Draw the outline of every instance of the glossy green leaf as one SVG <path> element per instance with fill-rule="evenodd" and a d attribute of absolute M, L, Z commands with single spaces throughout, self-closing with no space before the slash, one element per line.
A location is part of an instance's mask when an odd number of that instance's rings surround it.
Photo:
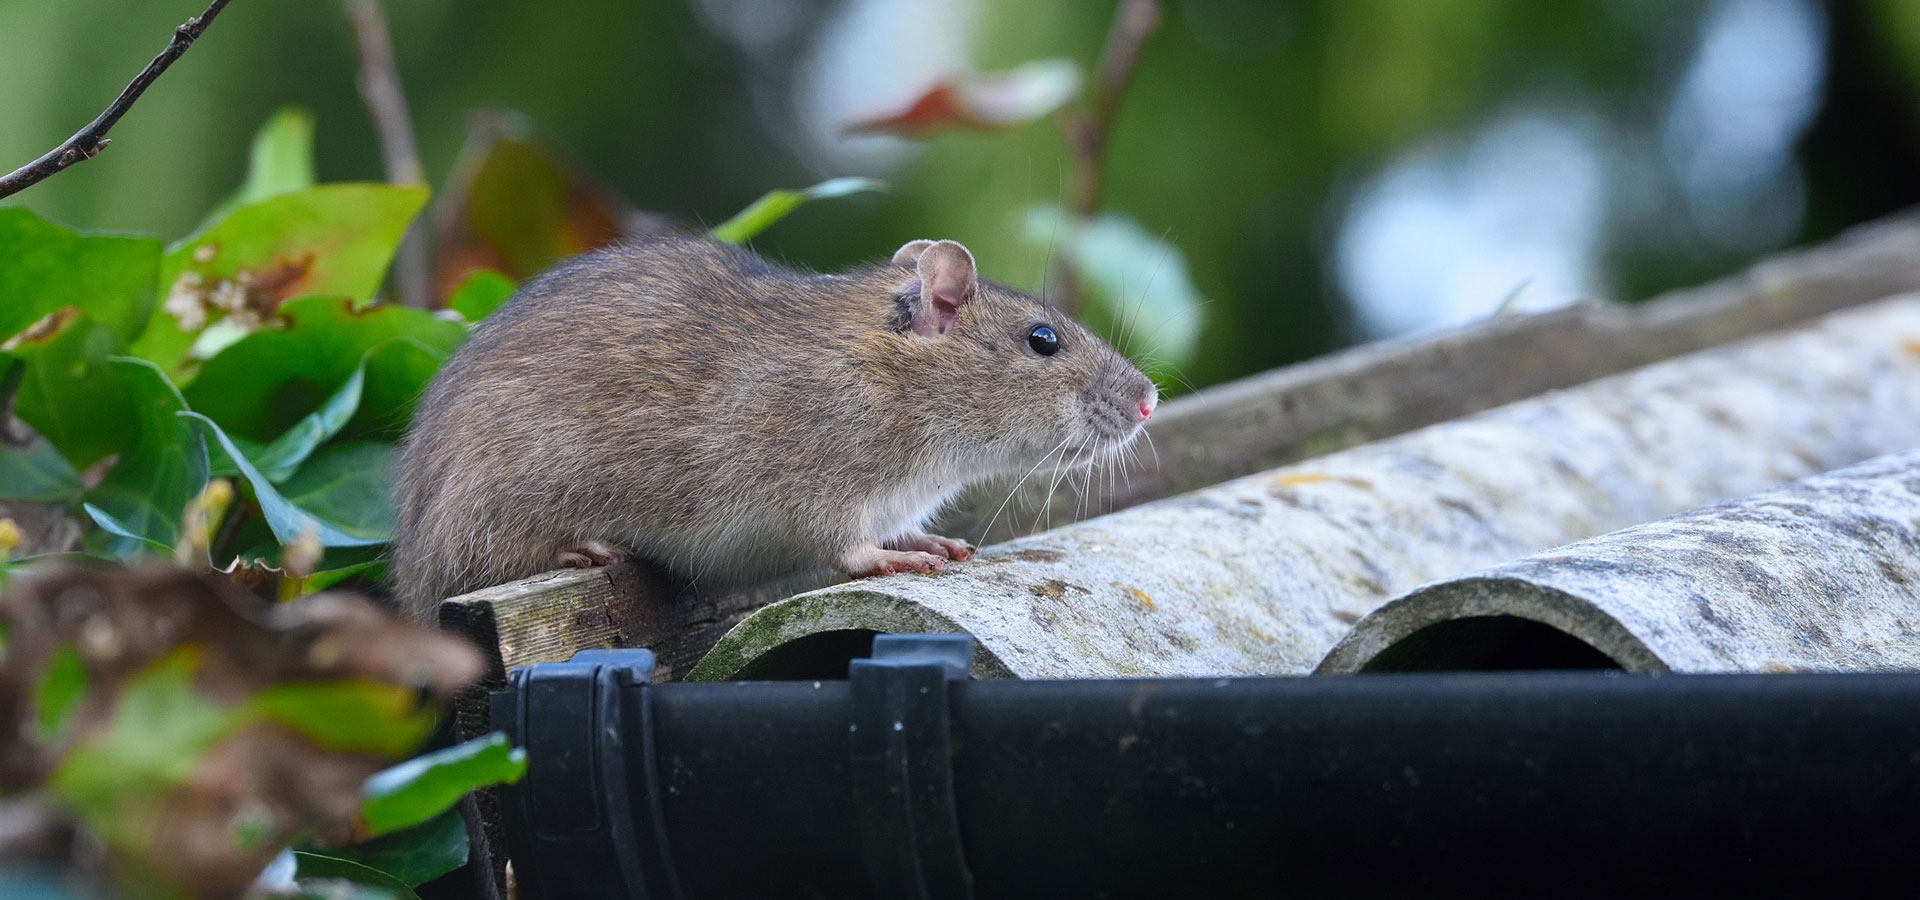
<path fill-rule="evenodd" d="M 276 439 L 337 392 L 364 361 L 368 371 L 358 413 L 346 431 L 398 433 L 412 405 L 443 359 L 465 338 L 467 327 L 418 309 L 381 305 L 357 309 L 346 298 L 308 297 L 289 302 L 280 307 L 289 327 L 252 333 L 205 362 L 196 380 L 183 391 L 192 407 L 219 422 L 234 436 L 265 442 Z"/>
<path fill-rule="evenodd" d="M 112 330 L 123 342 L 133 340 L 145 325 L 152 305 L 160 254 L 160 242 L 144 237 L 87 234 L 50 223 L 22 207 L 0 208 L 0 342 L 15 336 L 44 317 L 71 306 Z"/>
<path fill-rule="evenodd" d="M 413 751 L 429 736 L 438 719 L 433 709 L 422 707 L 418 691 L 410 686 L 355 679 L 318 682 L 288 682 L 275 684 L 254 695 L 243 706 L 248 716 L 271 720 L 301 734 L 330 752 L 401 757 Z"/>
<path fill-rule="evenodd" d="M 7 356 L 24 364 L 15 396 L 15 414 L 56 447 L 75 470 L 82 469 L 111 454 L 122 452 L 131 444 L 135 433 L 134 411 L 122 368 L 109 360 L 123 345 L 112 329 L 78 313 L 64 320 L 51 335 L 21 342 Z"/>
<path fill-rule="evenodd" d="M 362 818 L 370 834 L 378 835 L 420 824 L 446 811 L 472 790 L 495 784 L 516 782 L 526 769 L 525 750 L 513 747 L 506 735 L 498 732 L 413 759 L 373 775 L 366 783 Z"/>
<path fill-rule="evenodd" d="M 89 511 L 97 510 L 140 539 L 169 548 L 176 542 L 184 508 L 205 486 L 210 472 L 205 442 L 197 428 L 177 415 L 187 408 L 184 399 L 154 364 L 137 358 L 117 357 L 110 361 L 121 369 L 137 424 L 132 444 L 119 458 L 101 483 L 85 495 Z"/>
<path fill-rule="evenodd" d="M 501 273 L 488 269 L 480 269 L 468 274 L 455 290 L 447 303 L 447 307 L 457 312 L 469 323 L 479 322 L 508 300 L 516 287 L 514 281 Z"/>
<path fill-rule="evenodd" d="M 291 544 L 305 532 L 310 531 L 317 536 L 323 547 L 363 546 L 383 542 L 384 538 L 370 538 L 353 534 L 317 518 L 289 501 L 250 461 L 245 454 L 214 421 L 200 413 L 188 411 L 179 414 L 201 422 L 234 463 L 253 491 L 254 497 L 276 540 L 282 545 Z"/>
<path fill-rule="evenodd" d="M 84 490 L 79 477 L 74 469 L 49 442 L 36 436 L 23 447 L 7 447 L 0 455 L 0 499 L 56 504 L 65 504 L 78 500 Z"/>
<path fill-rule="evenodd" d="M 712 229 L 711 237 L 735 245 L 743 244 L 811 200 L 841 197 L 856 193 L 885 190 L 886 183 L 874 179 L 855 177 L 843 177 L 828 180 L 802 190 L 776 190 L 768 192 L 739 213 Z"/>
<path fill-rule="evenodd" d="M 364 389 L 366 369 L 364 361 L 323 404 L 257 453 L 250 454 L 250 459 L 271 481 L 282 482 L 292 475 L 317 448 L 344 428 L 358 410 Z"/>
<path fill-rule="evenodd" d="M 391 535 L 390 472 L 394 450 L 393 444 L 376 441 L 347 441 L 327 445 L 317 452 L 280 486 L 281 493 L 295 505 L 345 532 L 372 542 L 385 542 Z"/>
<path fill-rule="evenodd" d="M 410 421 L 416 407 L 430 382 L 451 353 L 420 341 L 397 340 L 376 348 L 369 357 L 366 391 L 359 411 L 342 433 L 342 438 L 376 438 L 391 441 L 398 440 Z"/>
<path fill-rule="evenodd" d="M 1083 293 L 1078 317 L 1132 357 L 1151 375 L 1189 365 L 1196 355 L 1203 323 L 1204 302 L 1193 283 L 1184 257 L 1179 250 L 1120 213 L 1104 213 L 1077 223 L 1056 206 L 1040 206 L 1027 211 L 1025 236 L 1034 246 L 1053 246 L 1070 264 Z"/>
<path fill-rule="evenodd" d="M 399 900 L 418 900 L 418 896 L 406 882 L 392 875 L 340 856 L 312 851 L 295 850 L 293 854 L 297 862 L 296 883 L 330 880 L 342 880 L 369 887 Z M 322 896 L 331 896 L 331 892 L 323 892 Z"/>
<path fill-rule="evenodd" d="M 469 835 L 457 808 L 450 808 L 426 822 L 353 845 L 326 851 L 328 855 L 345 858 L 390 875 L 405 883 L 416 887 L 465 865 L 469 857 Z"/>
<path fill-rule="evenodd" d="M 303 108 L 290 106 L 280 109 L 263 124 L 252 143 L 246 180 L 237 191 L 208 215 L 207 222 L 211 224 L 238 207 L 309 188 L 316 183 L 313 147 L 314 137 L 314 120 L 311 112 Z"/>
<path fill-rule="evenodd" d="M 192 282 L 209 291 L 224 283 L 243 295 L 252 309 L 277 312 L 288 299 L 311 295 L 334 295 L 363 300 L 374 296 L 400 240 L 427 196 L 422 187 L 348 183 L 317 186 L 239 207 L 219 221 L 167 249 L 159 271 L 160 292 L 166 297 L 132 351 L 178 375 L 191 368 L 184 357 L 202 329 L 217 313 L 183 317 L 182 309 L 169 310 Z"/>
<path fill-rule="evenodd" d="M 163 555 L 169 552 L 172 548 L 140 533 L 136 526 L 123 522 L 117 517 L 89 503 L 83 503 L 83 509 L 101 530 L 100 534 L 87 536 L 86 546 L 89 550 L 103 552 L 113 559 L 123 561 L 143 553 Z"/>

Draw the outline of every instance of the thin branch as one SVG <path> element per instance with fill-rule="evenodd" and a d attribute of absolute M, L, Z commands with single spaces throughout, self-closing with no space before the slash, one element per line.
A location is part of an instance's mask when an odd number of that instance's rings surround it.
<path fill-rule="evenodd" d="M 1090 215 L 1097 209 L 1106 144 L 1115 114 L 1130 83 L 1144 42 L 1158 27 L 1161 17 L 1159 0 L 1121 0 L 1100 60 L 1090 111 L 1076 120 L 1071 137 L 1077 163 L 1075 185 L 1070 211 L 1079 216 Z"/>
<path fill-rule="evenodd" d="M 1066 206 L 1070 221 L 1076 223 L 1098 211 L 1107 141 L 1114 118 L 1135 71 L 1142 46 L 1161 21 L 1161 0 L 1120 0 L 1099 61 L 1091 100 L 1085 113 L 1069 113 L 1060 119 L 1065 138 L 1073 156 L 1072 189 Z M 1056 268 L 1057 283 L 1056 302 L 1072 313 L 1079 305 L 1079 288 L 1071 267 L 1061 260 Z"/>
<path fill-rule="evenodd" d="M 373 121 L 378 137 L 388 181 L 395 184 L 423 184 L 425 177 L 403 89 L 400 83 L 386 20 L 377 0 L 345 0 L 346 13 L 353 27 L 361 63 L 357 85 Z M 410 228 L 397 251 L 393 276 L 395 289 L 404 305 L 422 308 L 429 306 L 430 286 L 429 257 L 423 223 L 417 220 Z"/>
<path fill-rule="evenodd" d="M 97 155 L 110 144 L 106 134 L 151 84 L 200 37 L 230 0 L 213 0 L 206 10 L 177 27 L 167 45 L 128 85 L 105 111 L 61 144 L 35 160 L 0 178 L 0 198 L 12 195 L 76 163 Z"/>

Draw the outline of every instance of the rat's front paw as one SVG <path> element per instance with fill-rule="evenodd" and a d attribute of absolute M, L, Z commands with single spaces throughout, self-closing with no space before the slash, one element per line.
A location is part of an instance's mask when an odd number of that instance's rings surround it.
<path fill-rule="evenodd" d="M 871 544 L 850 552 L 841 558 L 841 568 L 850 576 L 859 578 L 908 573 L 923 573 L 928 574 L 943 570 L 945 559 L 928 552 L 881 549 Z"/>
<path fill-rule="evenodd" d="M 913 533 L 888 544 L 892 549 L 919 551 L 955 561 L 966 561 L 974 557 L 974 548 L 966 541 L 922 533 Z"/>
<path fill-rule="evenodd" d="M 627 557 L 625 551 L 613 545 L 598 541 L 585 541 L 566 546 L 555 554 L 555 565 L 564 568 L 581 568 L 612 565 L 622 561 Z"/>

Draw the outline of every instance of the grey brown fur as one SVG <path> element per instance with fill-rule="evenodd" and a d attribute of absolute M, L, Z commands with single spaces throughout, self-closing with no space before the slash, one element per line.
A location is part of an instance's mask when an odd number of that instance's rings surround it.
<path fill-rule="evenodd" d="M 728 582 L 827 564 L 856 575 L 937 569 L 944 558 L 965 559 L 972 549 L 919 530 L 938 506 L 968 482 L 1034 465 L 1050 453 L 1117 448 L 1132 440 L 1157 397 L 1145 376 L 1098 338 L 1028 295 L 976 278 L 970 253 L 951 241 L 909 243 L 890 262 L 838 275 L 803 274 L 776 267 L 743 250 L 703 241 L 671 239 L 605 249 L 570 260 L 523 286 L 515 298 L 479 326 L 431 384 L 403 445 L 393 560 L 398 598 L 420 616 L 444 597 L 551 569 L 635 553 L 693 580 Z M 1034 352 L 1026 337 L 1038 323 L 1057 330 L 1062 350 L 1051 357 Z"/>

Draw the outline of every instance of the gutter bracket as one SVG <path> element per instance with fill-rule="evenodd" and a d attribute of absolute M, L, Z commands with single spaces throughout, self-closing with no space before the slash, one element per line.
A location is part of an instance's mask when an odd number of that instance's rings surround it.
<path fill-rule="evenodd" d="M 972 876 L 965 860 L 954 793 L 948 687 L 966 679 L 975 644 L 969 635 L 883 634 L 875 637 L 871 658 L 851 661 L 849 675 L 852 700 L 849 745 L 855 818 L 874 896 L 915 900 L 972 900 Z"/>

